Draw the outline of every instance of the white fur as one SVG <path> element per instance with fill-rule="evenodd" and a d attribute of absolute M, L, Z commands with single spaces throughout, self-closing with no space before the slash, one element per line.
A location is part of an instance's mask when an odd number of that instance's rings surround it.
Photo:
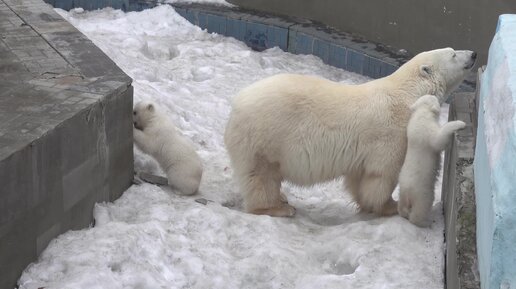
<path fill-rule="evenodd" d="M 440 106 L 437 97 L 430 95 L 425 95 L 420 98 L 411 106 L 412 114 L 408 124 L 407 130 L 408 146 L 406 156 L 399 176 L 400 194 L 400 200 L 398 204 L 398 211 L 400 215 L 408 219 L 414 224 L 421 227 L 425 227 L 430 225 L 429 215 L 434 199 L 434 189 L 440 164 L 440 152 L 445 149 L 450 141 L 452 136 L 456 131 L 465 127 L 465 123 L 461 121 L 451 121 L 440 127 L 439 121 Z"/>
<path fill-rule="evenodd" d="M 133 113 L 134 127 L 133 131 L 135 144 L 144 152 L 154 157 L 167 175 L 169 186 L 178 190 L 181 194 L 188 195 L 194 194 L 198 191 L 202 175 L 202 163 L 200 158 L 194 149 L 194 144 L 189 140 L 178 133 L 177 129 L 174 125 L 159 109 L 156 104 L 140 102 L 135 105 Z"/>
<path fill-rule="evenodd" d="M 457 51 L 447 48 L 422 53 L 413 58 L 390 76 L 359 85 L 345 85 L 319 78 L 299 75 L 276 75 L 257 82 L 242 90 L 233 100 L 232 111 L 225 132 L 225 142 L 237 180 L 243 193 L 247 211 L 256 214 L 267 214 L 273 216 L 292 216 L 295 211 L 281 196 L 280 187 L 283 179 L 299 185 L 307 186 L 345 176 L 348 187 L 362 210 L 384 215 L 397 214 L 397 204 L 390 196 L 396 184 L 406 151 L 406 128 L 410 115 L 409 107 L 420 96 L 431 93 L 444 100 L 444 95 L 457 87 L 474 64 L 474 58 L 471 51 Z"/>

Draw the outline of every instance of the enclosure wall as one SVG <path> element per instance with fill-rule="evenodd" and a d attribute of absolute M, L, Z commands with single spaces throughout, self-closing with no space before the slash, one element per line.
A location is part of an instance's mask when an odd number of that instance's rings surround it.
<path fill-rule="evenodd" d="M 131 185 L 133 177 L 133 154 L 132 121 L 133 89 L 130 78 L 126 75 L 99 49 L 81 33 L 57 14 L 50 6 L 39 0 L 0 0 L 0 289 L 14 288 L 21 272 L 42 253 L 51 240 L 60 234 L 70 230 L 84 229 L 93 223 L 92 213 L 95 202 L 114 201 Z"/>
<path fill-rule="evenodd" d="M 478 224 L 477 237 L 479 261 L 479 266 L 482 288 L 516 288 L 516 282 L 516 229 L 516 114 L 516 15 L 502 15 L 499 19 L 497 30 L 490 47 L 488 64 L 481 79 L 477 140 L 475 158 L 475 178 L 477 202 L 477 216 Z"/>
<path fill-rule="evenodd" d="M 439 1 L 417 0 L 389 0 L 385 1 L 365 0 L 361 1 L 353 0 L 329 0 L 325 1 L 309 0 L 230 0 L 228 1 L 242 7 L 286 15 L 295 16 L 319 21 L 341 30 L 360 34 L 370 40 L 408 50 L 413 53 L 448 46 L 458 49 L 464 49 L 475 50 L 479 52 L 479 59 L 482 64 L 486 62 L 489 43 L 495 30 L 498 15 L 505 13 L 516 13 L 516 1 L 494 0 L 480 0 L 476 1 L 464 0 Z"/>

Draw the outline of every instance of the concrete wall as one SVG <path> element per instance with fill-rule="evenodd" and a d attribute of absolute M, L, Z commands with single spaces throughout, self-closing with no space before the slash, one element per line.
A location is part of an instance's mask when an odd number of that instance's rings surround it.
<path fill-rule="evenodd" d="M 132 102 L 133 90 L 130 79 L 101 51 L 88 39 L 53 11 L 52 7 L 39 0 L 0 0 L 0 221 L 0 288 L 14 288 L 22 270 L 40 254 L 54 237 L 70 229 L 80 229 L 91 225 L 94 202 L 114 200 L 129 187 L 133 178 Z"/>
<path fill-rule="evenodd" d="M 324 1 L 308 0 L 228 0 L 232 3 L 247 8 L 316 20 L 337 28 L 343 31 L 357 33 L 371 40 L 396 47 L 405 49 L 415 54 L 421 51 L 448 46 L 460 49 L 478 50 L 480 63 L 485 63 L 487 59 L 487 52 L 489 43 L 495 30 L 498 15 L 504 13 L 516 13 L 516 2 L 503 0 L 482 0 L 478 1 L 462 0 L 440 1 L 416 0 L 388 0 L 384 1 L 366 0 L 330 0 Z"/>
<path fill-rule="evenodd" d="M 478 230 L 477 234 L 480 276 L 483 289 L 516 288 L 516 138 L 516 15 L 502 15 L 499 19 L 496 33 L 490 47 L 488 64 L 481 80 L 477 140 L 475 158 L 475 177 L 477 201 Z"/>
<path fill-rule="evenodd" d="M 475 93 L 457 93 L 450 104 L 449 120 L 462 120 L 468 125 L 465 129 L 458 131 L 450 146 L 446 150 L 443 168 L 443 177 L 442 198 L 444 207 L 445 223 L 445 246 L 446 252 L 445 256 L 446 284 L 446 289 L 480 289 L 477 265 L 476 242 L 476 216 L 473 171 L 474 145 L 475 141 L 474 136 L 475 124 L 472 117 L 476 113 L 475 106 Z"/>

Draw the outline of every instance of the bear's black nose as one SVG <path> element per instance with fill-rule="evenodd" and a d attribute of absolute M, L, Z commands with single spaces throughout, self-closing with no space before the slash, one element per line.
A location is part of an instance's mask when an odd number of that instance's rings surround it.
<path fill-rule="evenodd" d="M 473 58 L 471 59 L 476 59 L 477 55 L 476 51 L 475 53 L 474 51 L 471 56 Z"/>

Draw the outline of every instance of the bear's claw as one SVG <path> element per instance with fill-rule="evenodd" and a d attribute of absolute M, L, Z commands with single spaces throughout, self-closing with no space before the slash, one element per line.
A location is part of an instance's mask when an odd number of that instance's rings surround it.
<path fill-rule="evenodd" d="M 265 209 L 257 209 L 250 211 L 250 213 L 258 215 L 268 215 L 274 217 L 292 217 L 295 215 L 296 211 L 294 207 L 287 204 L 285 204 L 280 207 L 276 207 Z"/>

